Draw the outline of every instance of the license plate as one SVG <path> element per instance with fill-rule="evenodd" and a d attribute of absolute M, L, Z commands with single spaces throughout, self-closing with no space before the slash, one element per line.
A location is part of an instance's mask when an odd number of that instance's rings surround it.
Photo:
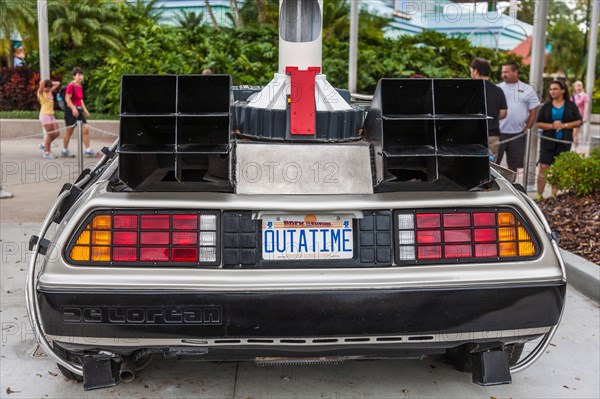
<path fill-rule="evenodd" d="M 317 215 L 307 214 L 305 215 L 263 215 L 262 222 L 262 252 L 264 260 L 318 260 L 349 259 L 353 257 L 353 236 L 352 215 Z"/>

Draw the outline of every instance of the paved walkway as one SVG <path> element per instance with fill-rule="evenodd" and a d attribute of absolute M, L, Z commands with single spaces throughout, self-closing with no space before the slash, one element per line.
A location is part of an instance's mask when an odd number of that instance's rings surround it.
<path fill-rule="evenodd" d="M 0 200 L 0 220 L 4 223 L 13 222 L 42 221 L 52 203 L 65 183 L 72 183 L 80 173 L 78 158 L 68 158 L 44 159 L 38 147 L 40 140 L 32 138 L 28 139 L 0 139 L 0 183 L 4 189 L 14 194 L 13 198 Z M 112 145 L 112 140 L 92 140 L 92 147 L 98 151 L 103 147 Z M 84 158 L 84 168 L 93 166 L 100 158 Z M 72 140 L 70 150 L 77 156 L 77 149 L 76 140 Z M 58 155 L 62 146 L 62 140 L 57 147 L 53 147 L 53 152 Z"/>

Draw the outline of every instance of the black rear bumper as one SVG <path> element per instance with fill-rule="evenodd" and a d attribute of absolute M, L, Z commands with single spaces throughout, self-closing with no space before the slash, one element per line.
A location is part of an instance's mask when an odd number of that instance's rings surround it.
<path fill-rule="evenodd" d="M 204 338 L 208 339 L 367 336 L 469 333 L 491 331 L 532 329 L 557 325 L 564 303 L 566 282 L 544 284 L 478 287 L 470 288 L 316 291 L 228 292 L 174 292 L 152 291 L 122 292 L 39 292 L 40 312 L 45 332 L 51 335 L 94 338 L 138 339 L 151 338 Z"/>

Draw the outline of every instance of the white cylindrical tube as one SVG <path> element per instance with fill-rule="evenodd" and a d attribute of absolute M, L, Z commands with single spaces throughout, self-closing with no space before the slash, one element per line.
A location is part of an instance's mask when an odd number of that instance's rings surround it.
<path fill-rule="evenodd" d="M 280 0 L 279 17 L 279 73 L 285 73 L 286 66 L 293 66 L 297 67 L 301 70 L 305 70 L 309 67 L 322 67 L 322 46 L 323 0 Z"/>

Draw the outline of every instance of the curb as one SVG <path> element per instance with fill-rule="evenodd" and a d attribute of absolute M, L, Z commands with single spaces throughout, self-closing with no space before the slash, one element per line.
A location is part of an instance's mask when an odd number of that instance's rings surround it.
<path fill-rule="evenodd" d="M 560 250 L 565 266 L 568 283 L 582 293 L 595 301 L 600 302 L 600 266 L 570 252 L 562 249 Z"/>

